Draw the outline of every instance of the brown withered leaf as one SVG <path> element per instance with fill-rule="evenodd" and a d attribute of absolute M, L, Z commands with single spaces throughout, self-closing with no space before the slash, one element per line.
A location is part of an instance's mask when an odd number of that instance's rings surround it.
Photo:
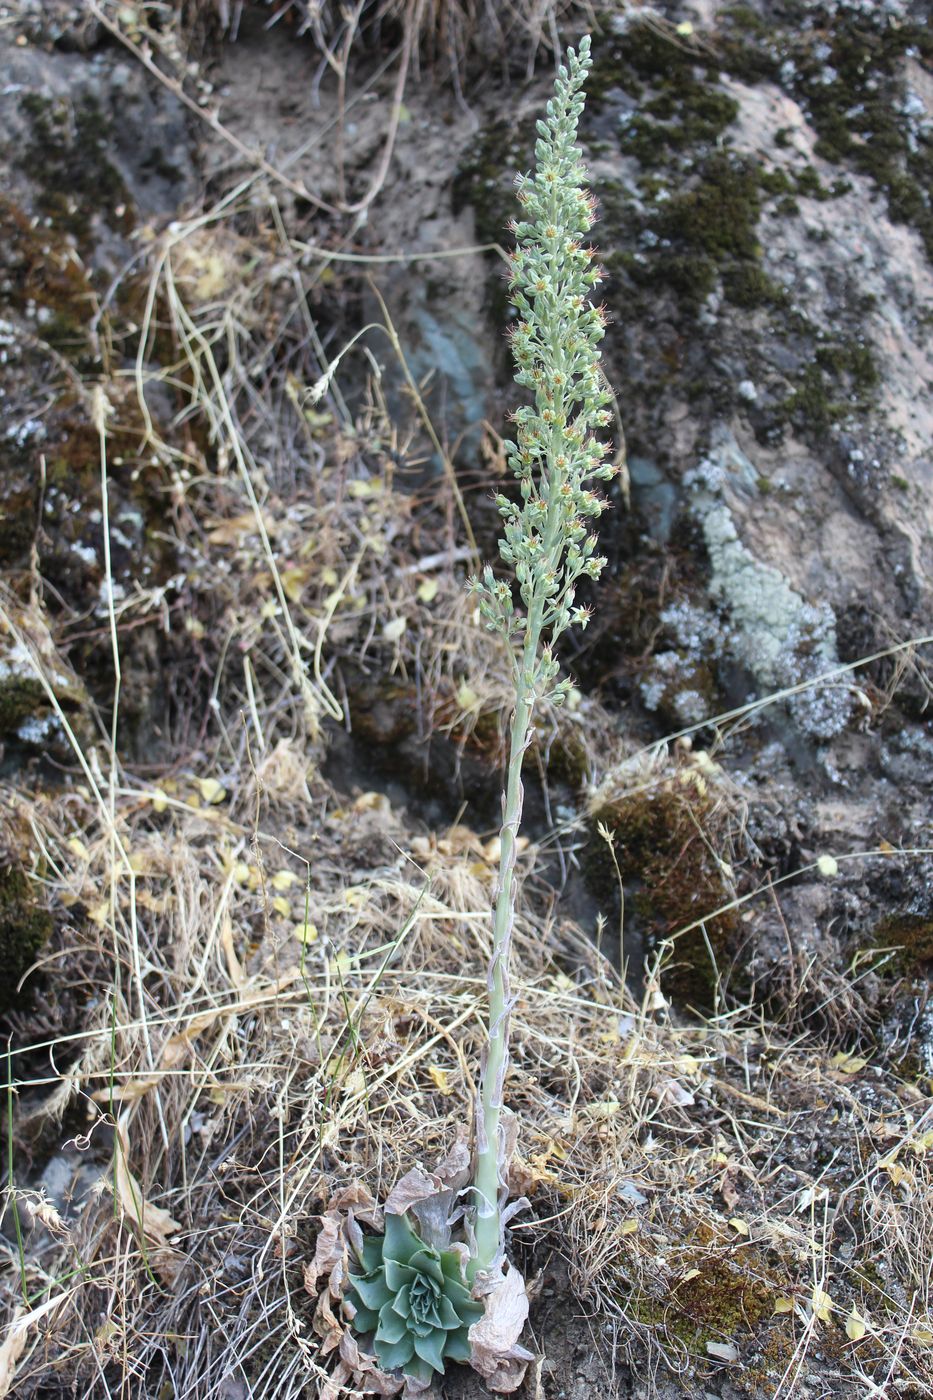
<path fill-rule="evenodd" d="M 179 1279 L 186 1261 L 186 1256 L 178 1250 L 170 1247 L 156 1247 L 150 1251 L 148 1258 L 150 1267 L 159 1280 L 169 1288 L 174 1287 Z"/>
<path fill-rule="evenodd" d="M 420 1167 L 413 1168 L 395 1185 L 384 1205 L 387 1214 L 400 1214 L 410 1210 L 415 1217 L 420 1235 L 428 1243 L 438 1248 L 448 1248 L 451 1226 L 459 1213 L 458 1196 L 470 1178 L 471 1159 L 465 1129 L 461 1126 L 458 1130 L 456 1139 L 445 1157 L 429 1172 Z"/>
<path fill-rule="evenodd" d="M 521 1155 L 516 1152 L 509 1163 L 508 1174 L 509 1191 L 511 1195 L 528 1196 L 534 1191 L 542 1179 L 525 1160 Z"/>
<path fill-rule="evenodd" d="M 130 1080 L 123 1084 L 110 1086 L 94 1091 L 91 1095 L 91 1099 L 95 1102 L 106 1104 L 112 1102 L 130 1102 L 143 1097 L 152 1089 L 159 1086 L 163 1081 L 161 1075 L 147 1078 Z"/>
<path fill-rule="evenodd" d="M 406 1376 L 401 1400 L 414 1400 L 418 1397 L 429 1397 L 435 1393 L 432 1381 L 423 1382 L 411 1376 Z"/>
<path fill-rule="evenodd" d="M 304 1287 L 311 1296 L 316 1295 L 318 1279 L 327 1276 L 338 1262 L 342 1261 L 346 1246 L 342 1220 L 336 1212 L 328 1212 L 320 1218 L 320 1226 L 316 1242 L 314 1258 L 304 1266 Z"/>
<path fill-rule="evenodd" d="M 332 1270 L 328 1281 L 327 1290 L 332 1298 L 339 1303 L 343 1300 L 345 1286 L 349 1271 L 349 1257 L 344 1257 L 335 1264 Z"/>
<path fill-rule="evenodd" d="M 484 1298 L 485 1315 L 469 1329 L 472 1352 L 470 1364 L 486 1381 L 489 1388 L 498 1393 L 511 1393 L 521 1385 L 529 1361 L 533 1360 L 533 1354 L 517 1343 L 528 1316 L 529 1305 L 523 1276 L 511 1266 L 506 1274 L 495 1280 Z"/>
<path fill-rule="evenodd" d="M 258 533 L 259 527 L 256 514 L 251 511 L 236 516 L 218 520 L 212 524 L 208 534 L 208 539 L 211 543 L 225 545 L 239 543 L 244 536 Z M 274 522 L 270 519 L 265 519 L 266 532 L 273 533 Z"/>
<path fill-rule="evenodd" d="M 320 1294 L 312 1322 L 313 1330 L 321 1340 L 321 1351 L 324 1356 L 339 1348 L 344 1334 L 342 1323 L 334 1313 L 329 1292 L 326 1288 Z"/>
<path fill-rule="evenodd" d="M 458 1126 L 456 1138 L 450 1149 L 443 1159 L 435 1165 L 432 1174 L 447 1188 L 459 1191 L 466 1185 L 470 1178 L 471 1166 L 471 1156 L 465 1128 L 462 1124 Z"/>
<path fill-rule="evenodd" d="M 406 1382 L 380 1369 L 374 1358 L 361 1351 L 354 1337 L 345 1330 L 340 1347 L 340 1357 L 343 1364 L 348 1367 L 352 1376 L 356 1378 L 356 1385 L 363 1393 L 389 1397 L 398 1395 Z"/>
<path fill-rule="evenodd" d="M 384 1209 L 387 1214 L 403 1214 L 414 1206 L 436 1194 L 438 1190 L 438 1182 L 421 1168 L 415 1167 L 405 1174 L 394 1186 L 386 1199 Z"/>
<path fill-rule="evenodd" d="M 367 1187 L 361 1183 L 353 1183 L 333 1194 L 325 1211 L 320 1217 L 314 1257 L 304 1268 L 304 1285 L 307 1292 L 315 1296 L 320 1280 L 329 1277 L 331 1281 L 329 1290 L 333 1298 L 341 1298 L 348 1264 L 348 1252 L 351 1244 L 358 1247 L 362 1239 L 358 1220 L 379 1231 L 383 1230 L 383 1215 Z"/>
<path fill-rule="evenodd" d="M 739 1200 L 740 1194 L 736 1184 L 739 1173 L 737 1166 L 730 1163 L 725 1167 L 718 1188 L 719 1193 L 728 1209 L 734 1210 Z"/>
<path fill-rule="evenodd" d="M 324 1384 L 320 1393 L 320 1400 L 340 1400 L 346 1393 L 346 1385 L 353 1375 L 350 1369 L 344 1362 L 339 1362 L 337 1367 Z"/>
<path fill-rule="evenodd" d="M 363 1183 L 354 1183 L 334 1193 L 328 1204 L 328 1211 L 351 1211 L 355 1218 L 379 1231 L 383 1230 L 383 1216 L 382 1209 L 376 1203 L 369 1189 Z"/>
<path fill-rule="evenodd" d="M 168 1250 L 168 1238 L 182 1229 L 180 1223 L 174 1220 L 166 1209 L 154 1205 L 144 1197 L 140 1184 L 128 1167 L 128 1128 L 131 1114 L 128 1110 L 118 1119 L 115 1150 L 114 1188 L 121 1207 L 150 1243 L 160 1249 Z"/>

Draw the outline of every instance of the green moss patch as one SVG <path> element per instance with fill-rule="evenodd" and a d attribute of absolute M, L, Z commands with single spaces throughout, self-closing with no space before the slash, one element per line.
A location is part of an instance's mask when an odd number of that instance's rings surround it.
<path fill-rule="evenodd" d="M 904 973 L 916 972 L 933 962 L 933 912 L 914 912 L 896 912 L 882 919 L 874 928 L 871 941 L 879 949 L 898 949 L 896 962 Z"/>
<path fill-rule="evenodd" d="M 784 6 L 778 19 L 764 22 L 749 5 L 732 5 L 719 16 L 721 31 L 715 42 L 721 67 L 744 82 L 765 78 L 778 83 L 800 103 L 817 135 L 816 155 L 869 177 L 886 199 L 891 217 L 916 228 L 933 258 L 933 136 L 922 116 L 922 105 L 908 92 L 907 65 L 909 59 L 929 65 L 933 58 L 933 35 L 919 14 L 904 21 L 893 17 L 883 5 L 855 7 L 809 3 Z M 826 199 L 844 190 L 845 182 L 835 182 L 827 191 L 814 171 L 807 169 L 800 178 L 800 193 Z"/>
<path fill-rule="evenodd" d="M 42 898 L 40 889 L 27 872 L 30 867 L 30 833 L 25 825 L 14 819 L 2 818 L 0 822 L 0 963 L 4 970 L 4 976 L 0 981 L 0 1014 L 15 1007 L 18 996 L 16 984 L 31 965 L 52 931 L 52 917 Z"/>
<path fill-rule="evenodd" d="M 92 288 L 86 271 L 68 239 L 58 230 L 38 223 L 7 197 L 0 195 L 0 307 L 3 311 L 37 315 L 37 335 L 53 349 L 71 359 L 85 361 L 89 352 L 87 326 L 94 309 Z"/>
<path fill-rule="evenodd" d="M 37 206 L 61 231 L 70 233 L 79 243 L 87 242 L 94 217 L 103 217 L 110 226 L 121 233 L 129 233 L 134 223 L 131 197 L 120 173 L 107 157 L 111 128 L 97 101 L 86 95 L 75 104 L 52 100 L 33 92 L 23 97 L 22 108 L 30 120 L 31 135 L 24 148 L 20 166 L 41 183 Z"/>
<path fill-rule="evenodd" d="M 595 814 L 594 825 L 602 823 L 615 837 L 614 849 L 626 890 L 626 902 L 644 922 L 650 942 L 656 943 L 678 934 L 664 977 L 668 993 L 681 1003 L 709 1010 L 739 924 L 735 910 L 709 917 L 733 899 L 721 862 L 727 860 L 722 809 L 712 801 L 700 772 L 683 768 L 675 776 L 612 802 Z M 608 892 L 615 872 L 603 839 L 595 836 L 590 847 L 590 881 L 597 887 L 601 872 Z M 699 927 L 679 932 L 703 918 L 705 931 Z"/>
<path fill-rule="evenodd" d="M 781 412 L 787 421 L 803 431 L 820 431 L 851 414 L 854 409 L 864 409 L 870 405 L 879 380 L 878 371 L 871 350 L 865 342 L 855 338 L 817 346 L 813 358 L 799 373 L 796 384 L 781 406 Z"/>
<path fill-rule="evenodd" d="M 668 1277 L 647 1287 L 635 1285 L 629 1295 L 617 1299 L 626 1314 L 638 1323 L 658 1331 L 673 1350 L 684 1352 L 702 1366 L 711 1361 L 710 1345 L 733 1344 L 743 1359 L 743 1371 L 735 1380 L 745 1389 L 746 1365 L 766 1382 L 770 1355 L 782 1351 L 782 1334 L 788 1332 L 787 1318 L 774 1318 L 774 1301 L 793 1287 L 793 1272 L 772 1263 L 761 1248 L 738 1240 L 724 1225 L 705 1218 L 686 1224 L 685 1238 L 668 1254 Z"/>

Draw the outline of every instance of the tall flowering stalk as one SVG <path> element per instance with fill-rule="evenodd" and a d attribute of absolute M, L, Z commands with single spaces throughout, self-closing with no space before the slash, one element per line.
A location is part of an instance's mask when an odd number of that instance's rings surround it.
<path fill-rule="evenodd" d="M 596 554 L 597 539 L 590 526 L 607 504 L 587 483 L 612 479 L 617 468 L 605 461 L 610 448 L 595 435 L 610 422 L 597 347 L 604 334 L 605 316 L 588 298 L 600 278 L 593 249 L 583 242 L 594 221 L 594 201 L 584 187 L 585 172 L 575 140 L 585 98 L 582 89 L 592 61 L 588 35 L 559 71 L 545 120 L 538 121 L 535 174 L 518 178 L 517 195 L 524 217 L 510 225 L 517 245 L 511 259 L 511 300 L 519 317 L 510 334 L 518 384 L 534 392 L 534 404 L 514 412 L 515 441 L 506 444 L 508 463 L 518 482 L 520 501 L 496 498 L 505 529 L 498 551 L 513 572 L 520 600 L 517 605 L 511 584 L 495 577 L 490 566 L 470 583 L 486 628 L 509 639 L 514 661 L 515 704 L 510 727 L 509 758 L 501 831 L 500 862 L 488 980 L 489 1012 L 488 1040 L 477 1109 L 473 1273 L 494 1269 L 502 1250 L 500 1195 L 505 1186 L 501 1119 L 511 1008 L 509 969 L 515 905 L 515 862 L 523 799 L 522 762 L 531 738 L 534 707 L 543 698 L 561 704 L 570 688 L 554 656 L 555 641 L 572 625 L 586 626 L 588 611 L 575 603 L 576 582 L 583 576 L 596 580 L 606 561 Z"/>
<path fill-rule="evenodd" d="M 584 102 L 582 87 L 591 63 L 588 37 L 560 70 L 545 121 L 539 122 L 535 174 L 517 181 L 524 217 L 512 225 L 517 245 L 511 260 L 511 299 L 519 315 L 511 334 L 518 383 L 533 392 L 534 403 L 515 412 L 515 441 L 507 444 L 508 461 L 518 481 L 520 501 L 497 497 L 505 528 L 499 554 L 512 571 L 519 596 L 488 567 L 471 583 L 485 626 L 507 638 L 514 664 L 515 698 L 501 832 L 501 855 L 488 980 L 489 1010 L 488 1040 L 476 1113 L 471 1253 L 450 1241 L 451 1208 L 469 1174 L 453 1161 L 432 1177 L 415 1167 L 387 1199 L 384 1236 L 364 1238 L 351 1218 L 345 1228 L 350 1269 L 343 1310 L 357 1336 L 372 1335 L 378 1363 L 426 1385 L 452 1361 L 467 1360 L 486 1378 L 509 1376 L 518 1385 L 530 1354 L 516 1344 L 524 1318 L 511 1276 L 501 1277 L 504 1149 L 501 1120 L 511 1006 L 509 967 L 514 914 L 516 844 L 522 811 L 522 761 L 531 737 L 535 704 L 546 698 L 560 704 L 569 689 L 554 657 L 554 642 L 573 624 L 586 625 L 587 611 L 574 601 L 580 576 L 597 579 L 604 565 L 589 525 L 606 505 L 587 483 L 612 478 L 616 469 L 604 461 L 610 449 L 595 436 L 609 421 L 597 347 L 604 333 L 604 316 L 588 299 L 601 275 L 584 240 L 594 220 L 593 201 L 583 188 L 584 170 L 574 141 Z M 322 1235 L 327 1259 L 334 1241 Z"/>

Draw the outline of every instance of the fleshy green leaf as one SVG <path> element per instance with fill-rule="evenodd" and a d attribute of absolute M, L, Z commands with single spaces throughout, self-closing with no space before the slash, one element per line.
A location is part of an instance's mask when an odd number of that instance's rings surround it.
<path fill-rule="evenodd" d="M 382 1266 L 383 1260 L 383 1237 L 367 1237 L 363 1239 L 362 1256 L 365 1273 L 370 1273 Z"/>
<path fill-rule="evenodd" d="M 433 1250 L 423 1249 L 411 1256 L 409 1263 L 417 1271 L 428 1276 L 441 1286 L 446 1283 L 437 1252 Z"/>
<path fill-rule="evenodd" d="M 426 1337 L 415 1337 L 415 1353 L 431 1365 L 436 1372 L 443 1373 L 444 1367 L 443 1354 L 447 1333 L 440 1329 L 434 1329 Z"/>
<path fill-rule="evenodd" d="M 423 1243 L 413 1231 L 404 1216 L 396 1214 L 387 1214 L 385 1218 L 385 1241 L 383 1249 L 384 1257 L 402 1264 L 408 1264 L 412 1256 L 424 1249 Z"/>
<path fill-rule="evenodd" d="M 412 1317 L 435 1326 L 439 1325 L 439 1318 L 437 1314 L 437 1301 L 441 1293 L 433 1281 L 420 1275 L 415 1278 L 410 1288 L 410 1304 Z"/>
<path fill-rule="evenodd" d="M 445 1356 L 454 1361 L 464 1363 L 469 1362 L 472 1351 L 469 1335 L 469 1330 L 466 1326 L 457 1331 L 445 1334 L 447 1338 L 444 1350 Z"/>
<path fill-rule="evenodd" d="M 417 1276 L 416 1271 L 408 1265 L 400 1264 L 393 1259 L 386 1258 L 384 1267 L 386 1284 L 394 1293 L 407 1284 L 411 1284 Z"/>
<path fill-rule="evenodd" d="M 474 1301 L 468 1298 L 466 1301 L 461 1303 L 455 1301 L 455 1308 L 465 1326 L 469 1326 L 480 1318 L 484 1312 L 484 1308 L 482 1304 Z"/>
<path fill-rule="evenodd" d="M 440 1252 L 440 1262 L 446 1280 L 463 1286 L 464 1281 L 461 1261 L 459 1253 L 451 1249 Z"/>
<path fill-rule="evenodd" d="M 382 1368 L 389 1371 L 403 1367 L 411 1360 L 414 1354 L 414 1339 L 407 1333 L 397 1343 L 390 1343 L 376 1342 L 376 1355 Z"/>
<path fill-rule="evenodd" d="M 462 1325 L 461 1320 L 454 1306 L 446 1296 L 439 1298 L 438 1307 L 439 1325 L 446 1330 L 456 1330 Z"/>
<path fill-rule="evenodd" d="M 349 1290 L 346 1297 L 353 1305 L 355 1309 L 352 1325 L 355 1331 L 361 1334 L 375 1330 L 379 1320 L 379 1314 L 359 1303 L 353 1295 L 353 1291 Z"/>
<path fill-rule="evenodd" d="M 441 1328 L 442 1326 L 440 1314 L 438 1310 L 438 1304 L 440 1300 L 438 1298 L 437 1302 L 432 1302 L 431 1306 L 423 1311 L 422 1316 L 424 1322 L 434 1328 Z"/>
<path fill-rule="evenodd" d="M 418 1355 L 413 1355 L 409 1362 L 405 1366 L 405 1373 L 424 1383 L 430 1383 L 435 1373 L 431 1365 L 423 1360 Z"/>
<path fill-rule="evenodd" d="M 410 1285 L 406 1285 L 394 1295 L 389 1294 L 392 1299 L 392 1306 L 399 1315 L 408 1319 L 411 1315 L 410 1290 Z"/>
<path fill-rule="evenodd" d="M 387 1343 L 397 1343 L 408 1331 L 406 1319 L 400 1316 L 390 1303 L 384 1305 L 377 1317 L 376 1340 Z"/>
<path fill-rule="evenodd" d="M 462 1283 L 457 1281 L 449 1280 L 445 1283 L 444 1290 L 444 1294 L 453 1304 L 459 1311 L 462 1305 L 468 1304 L 471 1300 L 470 1290 Z"/>
<path fill-rule="evenodd" d="M 376 1274 L 368 1277 L 355 1277 L 353 1283 L 355 1289 L 365 1307 L 377 1311 L 386 1303 L 391 1301 L 395 1295 L 387 1286 L 383 1275 Z"/>
<path fill-rule="evenodd" d="M 399 1371 L 427 1383 L 436 1374 L 443 1374 L 445 1359 L 469 1360 L 469 1324 L 483 1314 L 483 1306 L 473 1300 L 463 1278 L 459 1254 L 452 1250 L 438 1250 L 424 1244 L 403 1216 L 386 1216 L 386 1236 L 365 1238 L 363 1242 L 363 1260 L 374 1265 L 363 1275 L 351 1275 L 345 1298 L 355 1310 L 351 1323 L 355 1334 L 375 1333 L 375 1351 L 381 1368 Z"/>

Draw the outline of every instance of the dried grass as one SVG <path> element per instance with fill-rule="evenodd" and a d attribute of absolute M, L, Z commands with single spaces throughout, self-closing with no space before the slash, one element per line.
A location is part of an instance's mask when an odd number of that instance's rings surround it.
<path fill-rule="evenodd" d="M 423 57 L 428 64 L 443 63 L 458 77 L 474 57 L 502 56 L 510 50 L 528 53 L 530 64 L 539 48 L 560 50 L 559 30 L 569 24 L 583 32 L 593 27 L 599 12 L 615 12 L 619 7 L 599 0 L 510 0 L 504 5 L 491 0 L 358 0 L 352 7 L 325 0 L 286 0 L 273 6 L 268 24 L 288 24 L 298 37 L 309 36 L 319 51 L 333 63 L 341 61 L 355 44 L 365 44 L 370 33 L 398 27 L 404 35 L 413 37 L 415 55 Z M 243 10 L 241 0 L 224 0 L 220 13 L 221 26 L 226 33 L 235 36 L 239 29 Z"/>
<path fill-rule="evenodd" d="M 203 805 L 196 776 L 165 798 L 125 779 L 110 810 L 90 793 L 21 799 L 46 851 L 49 894 L 70 916 L 46 959 L 45 975 L 71 1009 L 40 1044 L 18 1044 L 13 1062 L 23 1130 L 55 1140 L 63 1114 L 101 1175 L 98 1187 L 25 1257 L 31 1304 L 50 1293 L 60 1302 L 36 1322 L 16 1371 L 22 1394 L 77 1384 L 77 1395 L 132 1393 L 219 1397 L 236 1377 L 256 1396 L 296 1396 L 327 1371 L 302 1283 L 317 1214 L 334 1187 L 362 1179 L 378 1197 L 414 1162 L 439 1156 L 469 1114 L 479 1049 L 494 851 L 465 829 L 419 838 L 383 797 L 342 799 L 281 740 L 263 766 L 219 802 Z M 652 1354 L 687 1377 L 717 1363 L 708 1346 L 737 1349 L 751 1394 L 789 1395 L 814 1353 L 832 1354 L 840 1376 L 880 1375 L 928 1385 L 930 1191 L 924 1134 L 931 1110 L 905 1086 L 728 1022 L 678 1028 L 653 981 L 639 1004 L 585 939 L 557 929 L 547 903 L 529 885 L 517 935 L 515 1045 L 508 1100 L 521 1125 L 514 1188 L 532 1194 L 534 1213 L 515 1222 L 513 1246 L 537 1259 L 546 1245 L 568 1259 L 573 1283 L 634 1365 Z M 871 1328 L 856 1344 L 842 1330 L 854 1302 Z M 19 1208 L 41 1226 L 42 1212 L 23 1194 Z M 144 970 L 144 1004 L 136 1004 L 135 964 Z M 18 1287 L 13 1257 L 7 1295 L 12 1306 Z M 832 1301 L 821 1321 L 815 1289 Z M 314 922 L 313 942 L 295 936 Z"/>

